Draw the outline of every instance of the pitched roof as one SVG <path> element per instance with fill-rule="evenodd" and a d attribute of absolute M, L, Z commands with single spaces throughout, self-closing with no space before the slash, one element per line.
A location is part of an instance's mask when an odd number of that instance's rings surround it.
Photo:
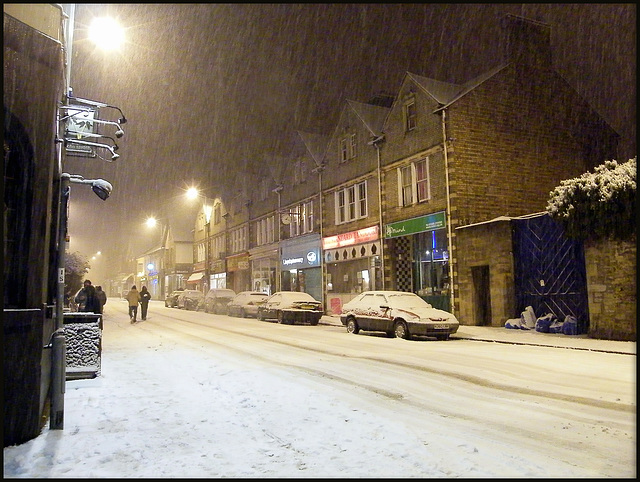
<path fill-rule="evenodd" d="M 365 126 L 373 136 L 377 136 L 381 134 L 382 128 L 387 115 L 390 110 L 390 108 L 370 104 L 366 104 L 350 100 L 347 100 L 347 103 L 361 120 Z"/>

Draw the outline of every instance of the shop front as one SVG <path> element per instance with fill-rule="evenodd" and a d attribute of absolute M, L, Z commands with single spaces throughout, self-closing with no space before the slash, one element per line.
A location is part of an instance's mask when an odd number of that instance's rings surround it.
<path fill-rule="evenodd" d="M 253 249 L 249 251 L 249 259 L 251 267 L 251 290 L 272 294 L 279 289 L 276 284 L 279 262 L 278 246 L 270 245 L 266 247 L 261 247 Z"/>
<path fill-rule="evenodd" d="M 204 271 L 194 271 L 189 277 L 186 281 L 186 287 L 187 289 L 203 291 L 203 287 Z"/>
<path fill-rule="evenodd" d="M 446 226 L 446 220 L 445 211 L 396 222 L 385 225 L 385 236 L 390 262 L 389 270 L 396 290 L 414 292 L 438 309 L 450 310 L 449 247 Z"/>
<path fill-rule="evenodd" d="M 251 290 L 251 273 L 250 269 L 249 252 L 238 254 L 226 258 L 227 266 L 227 288 L 233 289 L 237 293 Z"/>
<path fill-rule="evenodd" d="M 205 294 L 211 289 L 222 289 L 227 288 L 227 280 L 226 263 L 224 259 L 217 259 L 212 262 L 211 267 L 211 273 L 209 277 L 208 284 L 205 288 Z"/>
<path fill-rule="evenodd" d="M 281 277 L 281 290 L 286 291 L 296 291 L 305 292 L 309 294 L 319 301 L 323 301 L 322 294 L 322 281 L 320 247 L 320 239 L 319 235 L 308 235 L 285 240 L 281 242 L 281 251 L 282 251 L 280 263 Z"/>
<path fill-rule="evenodd" d="M 381 252 L 381 243 L 379 231 L 379 227 L 375 225 L 370 227 L 333 236 L 322 238 L 322 245 L 326 270 L 326 277 L 325 281 L 327 312 L 331 314 L 340 314 L 341 306 L 352 299 L 359 293 L 382 288 Z"/>

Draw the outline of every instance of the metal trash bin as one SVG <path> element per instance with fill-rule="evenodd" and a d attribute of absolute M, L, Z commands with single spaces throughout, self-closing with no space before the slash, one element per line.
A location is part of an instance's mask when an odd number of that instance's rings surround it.
<path fill-rule="evenodd" d="M 102 331 L 103 326 L 102 315 L 88 312 L 64 312 L 63 321 L 65 337 L 66 359 L 66 380 L 95 378 L 100 375 L 101 367 L 101 353 Z"/>

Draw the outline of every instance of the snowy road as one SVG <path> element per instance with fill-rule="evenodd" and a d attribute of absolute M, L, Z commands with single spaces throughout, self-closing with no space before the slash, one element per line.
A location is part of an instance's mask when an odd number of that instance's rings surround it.
<path fill-rule="evenodd" d="M 69 430 L 79 433 L 93 430 L 99 445 L 128 442 L 138 456 L 94 455 L 75 467 L 70 476 L 256 477 L 636 477 L 636 356 L 575 350 L 454 340 L 444 342 L 427 340 L 409 341 L 374 335 L 351 335 L 336 326 L 294 326 L 165 308 L 159 301 L 151 305 L 148 321 L 130 326 L 123 301 L 109 302 L 105 319 L 102 377 L 96 381 L 68 382 L 64 434 L 48 431 L 31 444 L 27 454 L 15 455 L 23 446 L 5 449 L 5 476 L 38 476 L 38 469 L 28 467 L 28 461 L 50 466 L 47 477 L 63 474 L 64 460 L 36 458 L 38 444 L 44 436 L 70 441 Z M 87 420 L 87 395 L 92 407 L 103 411 L 99 428 Z M 129 404 L 131 410 L 120 420 L 121 404 Z M 109 442 L 99 435 L 124 435 Z M 113 451 L 128 454 L 122 446 Z"/>

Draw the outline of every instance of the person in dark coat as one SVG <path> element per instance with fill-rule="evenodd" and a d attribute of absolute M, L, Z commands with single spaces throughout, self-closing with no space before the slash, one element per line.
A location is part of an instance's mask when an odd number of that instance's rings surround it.
<path fill-rule="evenodd" d="M 86 302 L 87 294 L 86 290 L 88 286 L 92 286 L 91 280 L 86 279 L 83 284 L 83 287 L 77 294 L 74 300 L 77 306 L 77 311 L 85 311 L 85 306 Z"/>
<path fill-rule="evenodd" d="M 146 320 L 149 301 L 151 298 L 150 292 L 148 290 L 146 286 L 142 286 L 140 293 L 141 315 L 143 321 Z"/>
<path fill-rule="evenodd" d="M 107 301 L 107 297 L 105 292 L 103 291 L 101 286 L 99 285 L 100 286 L 96 286 L 96 295 L 98 298 L 100 302 L 101 306 L 101 313 L 105 312 L 104 311 L 104 305 L 105 305 Z"/>
<path fill-rule="evenodd" d="M 87 312 L 92 312 L 98 314 L 102 314 L 102 306 L 98 297 L 96 294 L 96 290 L 94 286 L 90 285 L 84 287 L 86 296 L 86 300 L 84 306 L 80 311 Z"/>

